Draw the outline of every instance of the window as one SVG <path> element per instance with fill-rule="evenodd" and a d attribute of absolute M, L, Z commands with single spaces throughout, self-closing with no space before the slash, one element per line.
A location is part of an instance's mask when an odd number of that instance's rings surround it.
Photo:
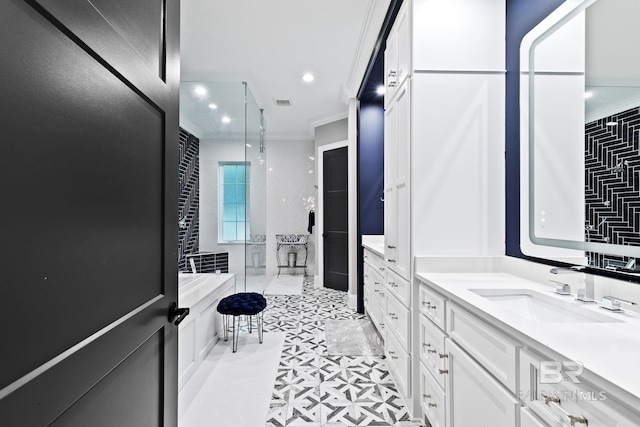
<path fill-rule="evenodd" d="M 246 236 L 250 236 L 250 224 L 246 217 L 246 212 L 249 212 L 249 181 L 250 167 L 249 163 L 239 162 L 220 162 L 219 193 L 220 193 L 219 214 L 219 242 L 223 243 L 236 242 L 245 242 Z"/>

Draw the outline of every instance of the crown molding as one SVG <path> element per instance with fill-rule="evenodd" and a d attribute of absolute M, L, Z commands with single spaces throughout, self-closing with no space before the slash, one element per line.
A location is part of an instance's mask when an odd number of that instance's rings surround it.
<path fill-rule="evenodd" d="M 377 42 L 378 37 L 386 16 L 391 0 L 370 0 L 367 10 L 366 17 L 361 30 L 358 43 L 347 82 L 341 89 L 341 99 L 346 105 L 350 99 L 356 97 L 360 86 L 365 75 L 370 58 Z"/>

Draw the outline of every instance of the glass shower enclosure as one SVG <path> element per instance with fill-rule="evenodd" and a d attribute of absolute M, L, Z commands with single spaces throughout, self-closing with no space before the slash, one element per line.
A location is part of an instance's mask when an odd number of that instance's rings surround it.
<path fill-rule="evenodd" d="M 211 256 L 227 259 L 228 272 L 236 275 L 236 291 L 241 292 L 263 292 L 266 285 L 266 161 L 265 126 L 263 115 L 246 82 L 192 82 L 182 81 L 180 91 L 180 125 L 199 140 L 198 162 L 199 166 L 199 204 L 196 253 L 184 254 L 187 259 Z M 188 271 L 193 271 L 192 264 L 182 262 Z"/>

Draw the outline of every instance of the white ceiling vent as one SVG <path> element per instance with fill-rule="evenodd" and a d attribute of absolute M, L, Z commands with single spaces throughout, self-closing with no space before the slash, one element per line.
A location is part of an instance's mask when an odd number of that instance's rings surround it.
<path fill-rule="evenodd" d="M 281 107 L 289 107 L 293 105 L 292 101 L 288 99 L 274 99 L 276 106 Z"/>

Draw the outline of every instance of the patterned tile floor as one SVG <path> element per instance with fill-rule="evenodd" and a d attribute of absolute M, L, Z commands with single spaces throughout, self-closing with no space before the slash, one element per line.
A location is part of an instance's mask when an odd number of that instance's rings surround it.
<path fill-rule="evenodd" d="M 337 426 L 420 426 L 410 422 L 407 410 L 387 369 L 384 359 L 377 357 L 329 356 L 326 349 L 324 328 L 326 319 L 359 319 L 366 318 L 347 307 L 347 293 L 313 286 L 313 276 L 307 276 L 304 282 L 302 295 L 283 295 L 267 296 L 268 305 L 264 315 L 264 331 L 282 331 L 286 333 L 286 337 L 270 406 L 266 427 Z"/>

